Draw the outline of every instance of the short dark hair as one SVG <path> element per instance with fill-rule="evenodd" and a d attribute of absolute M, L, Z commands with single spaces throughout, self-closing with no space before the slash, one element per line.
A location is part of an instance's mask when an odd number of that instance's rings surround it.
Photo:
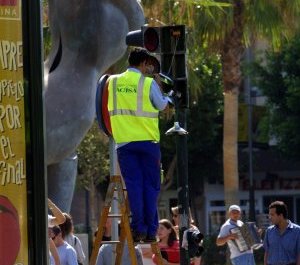
<path fill-rule="evenodd" d="M 273 209 L 272 208 L 276 209 L 276 214 L 278 215 L 282 214 L 285 219 L 287 219 L 288 215 L 288 212 L 286 204 L 282 201 L 276 201 L 272 202 L 269 206 L 269 209 Z"/>
<path fill-rule="evenodd" d="M 147 51 L 146 49 L 142 48 L 135 48 L 135 49 L 131 51 L 128 58 L 128 62 L 130 66 L 138 66 L 143 62 L 148 60 L 151 56 Z"/>

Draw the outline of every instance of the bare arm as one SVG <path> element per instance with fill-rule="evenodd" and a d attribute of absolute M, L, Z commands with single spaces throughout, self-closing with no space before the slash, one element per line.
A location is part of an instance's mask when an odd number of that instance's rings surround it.
<path fill-rule="evenodd" d="M 265 252 L 264 255 L 264 265 L 267 265 L 268 252 Z"/>
<path fill-rule="evenodd" d="M 104 231 L 103 236 L 107 238 L 111 237 L 112 235 L 112 218 L 108 217 L 106 223 L 104 227 Z"/>
<path fill-rule="evenodd" d="M 63 224 L 65 221 L 66 220 L 65 217 L 59 208 L 49 199 L 48 200 L 48 206 L 50 210 L 55 218 L 55 219 L 52 220 L 52 221 L 54 224 L 55 225 Z"/>
<path fill-rule="evenodd" d="M 226 244 L 228 242 L 226 241 L 233 240 L 237 239 L 237 235 L 233 233 L 231 234 L 230 234 L 224 237 L 218 237 L 216 240 L 216 245 L 218 246 L 222 246 Z"/>
<path fill-rule="evenodd" d="M 201 263 L 201 257 L 195 257 L 191 260 L 193 260 L 193 264 L 196 265 L 200 265 Z"/>
<path fill-rule="evenodd" d="M 180 263 L 173 263 L 169 262 L 165 259 L 161 259 L 163 260 L 163 265 L 180 265 Z"/>
<path fill-rule="evenodd" d="M 300 254 L 298 254 L 297 261 L 296 260 L 296 265 L 300 265 Z"/>
<path fill-rule="evenodd" d="M 55 263 L 55 265 L 60 265 L 60 261 L 58 253 L 55 245 L 52 239 L 50 237 L 49 239 L 49 247 L 51 254 L 54 259 Z"/>

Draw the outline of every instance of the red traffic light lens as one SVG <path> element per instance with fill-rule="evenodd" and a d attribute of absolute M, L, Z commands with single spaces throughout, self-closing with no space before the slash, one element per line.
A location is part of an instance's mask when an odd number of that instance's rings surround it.
<path fill-rule="evenodd" d="M 155 52 L 157 49 L 159 45 L 159 36 L 157 30 L 153 28 L 147 28 L 144 32 L 144 47 L 150 52 Z"/>

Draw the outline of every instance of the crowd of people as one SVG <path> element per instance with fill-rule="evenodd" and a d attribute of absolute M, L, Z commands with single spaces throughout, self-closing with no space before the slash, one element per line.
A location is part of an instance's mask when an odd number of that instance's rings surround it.
<path fill-rule="evenodd" d="M 72 217 L 68 213 L 64 213 L 48 198 L 48 207 L 51 214 L 48 214 L 48 227 L 49 249 L 49 259 L 50 257 L 49 265 L 84 265 L 85 256 L 80 239 L 74 235 L 74 229 Z"/>
<path fill-rule="evenodd" d="M 300 226 L 292 222 L 288 218 L 288 214 L 287 205 L 281 201 L 274 201 L 269 206 L 269 218 L 271 225 L 264 232 L 263 242 L 264 254 L 264 265 L 300 265 Z M 230 252 L 230 258 L 232 265 L 255 265 L 255 261 L 253 252 L 253 248 L 243 251 L 238 247 L 237 240 L 239 240 L 238 233 L 234 232 L 236 228 L 240 227 L 244 224 L 241 220 L 241 208 L 237 205 L 231 205 L 228 210 L 229 217 L 221 227 L 220 232 L 215 243 L 219 246 L 227 244 Z M 258 233 L 263 232 L 258 230 Z"/>
<path fill-rule="evenodd" d="M 180 253 L 179 230 L 179 222 L 178 217 L 179 213 L 175 215 L 174 211 L 178 211 L 178 207 L 174 207 L 172 214 L 172 221 L 167 219 L 163 219 L 159 220 L 159 224 L 155 236 L 155 242 L 157 242 L 161 253 L 161 257 L 164 265 L 180 265 Z M 105 243 L 100 246 L 96 262 L 96 265 L 111 265 L 112 263 L 114 252 L 115 252 L 114 247 L 112 244 Z M 140 241 L 135 244 L 135 249 L 137 260 L 137 265 L 143 265 L 143 258 L 148 257 L 149 253 L 143 251 L 141 247 L 141 243 L 150 243 L 146 241 Z M 121 265 L 131 265 L 131 260 L 128 249 L 127 242 L 125 242 L 124 248 L 121 260 Z M 154 264 L 159 264 L 158 260 L 161 258 L 151 252 L 150 257 Z M 201 257 L 195 257 L 191 259 L 191 265 L 200 265 Z M 105 231 L 112 231 L 111 226 L 112 224 L 108 217 L 105 227 Z M 102 241 L 107 241 L 111 240 L 111 234 L 105 233 L 102 238 Z M 194 225 L 190 225 L 195 229 L 197 229 Z"/>
<path fill-rule="evenodd" d="M 288 219 L 288 213 L 286 204 L 281 201 L 274 201 L 269 206 L 269 218 L 272 224 L 264 231 L 263 246 L 265 252 L 264 259 L 264 265 L 300 265 L 300 227 Z M 51 265 L 83 265 L 86 257 L 83 251 L 80 239 L 74 235 L 74 228 L 72 218 L 69 214 L 61 212 L 59 208 L 48 198 L 48 204 L 51 214 L 48 215 L 49 255 Z M 228 210 L 228 218 L 225 223 L 221 226 L 219 234 L 216 241 L 217 246 L 221 246 L 227 244 L 230 254 L 230 260 L 232 265 L 255 265 L 253 249 L 241 250 L 236 241 L 239 240 L 239 235 L 235 232 L 236 228 L 245 225 L 241 220 L 242 211 L 239 205 L 231 205 Z M 162 259 L 164 265 L 180 265 L 179 218 L 178 207 L 171 207 L 172 220 L 164 219 L 159 220 L 158 228 L 155 235 L 155 239 L 158 243 Z M 111 265 L 114 253 L 114 246 L 111 244 L 102 244 L 99 250 L 96 265 Z M 121 265 L 130 265 L 131 261 L 127 244 L 125 241 Z M 138 265 L 143 265 L 143 253 L 139 244 L 144 243 L 140 241 L 135 247 Z M 107 241 L 111 240 L 111 220 L 108 218 L 105 231 L 102 240 Z M 201 265 L 201 255 L 190 259 L 190 265 Z M 193 223 L 193 219 L 190 213 L 190 226 L 192 230 L 199 230 Z M 159 257 L 153 253 L 152 257 L 153 263 L 158 264 Z M 261 231 L 256 232 L 261 233 Z"/>

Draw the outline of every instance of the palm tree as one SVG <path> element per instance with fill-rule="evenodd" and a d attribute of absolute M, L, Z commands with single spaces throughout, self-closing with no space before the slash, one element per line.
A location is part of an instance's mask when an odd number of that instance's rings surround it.
<path fill-rule="evenodd" d="M 157 24 L 163 21 L 167 24 L 187 24 L 190 28 L 190 37 L 194 42 L 194 46 L 189 49 L 190 57 L 197 46 L 202 45 L 208 46 L 212 52 L 217 52 L 221 55 L 222 69 L 222 75 L 224 94 L 223 153 L 224 181 L 224 189 L 226 206 L 235 203 L 239 203 L 238 194 L 239 181 L 238 172 L 238 149 L 237 145 L 238 133 L 238 103 L 239 89 L 242 84 L 242 79 L 241 64 L 244 54 L 245 47 L 249 46 L 250 40 L 265 39 L 275 48 L 280 48 L 281 40 L 292 36 L 296 31 L 300 13 L 300 0 L 281 0 L 277 1 L 271 0 L 222 0 L 218 1 L 208 0 L 189 0 L 185 1 L 161 0 L 144 0 L 143 2 L 149 23 L 153 24 Z"/>

